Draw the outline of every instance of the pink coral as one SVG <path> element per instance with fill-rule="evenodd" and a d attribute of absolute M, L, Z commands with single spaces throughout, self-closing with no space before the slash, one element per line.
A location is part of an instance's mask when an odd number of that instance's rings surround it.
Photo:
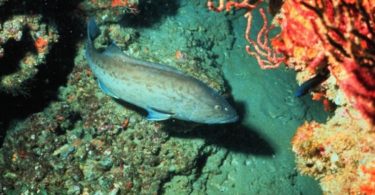
<path fill-rule="evenodd" d="M 281 63 L 285 61 L 285 57 L 278 51 L 273 49 L 270 42 L 269 33 L 273 28 L 273 25 L 269 26 L 267 17 L 263 8 L 258 8 L 263 20 L 263 24 L 261 30 L 257 34 L 256 40 L 254 40 L 250 37 L 252 26 L 252 13 L 255 8 L 263 1 L 259 0 L 252 4 L 251 4 L 249 0 L 236 1 L 232 0 L 219 0 L 219 5 L 215 7 L 213 0 L 208 0 L 207 5 L 208 9 L 212 11 L 220 12 L 224 10 L 229 12 L 232 8 L 236 9 L 243 9 L 247 12 L 243 15 L 247 20 L 247 24 L 245 32 L 245 38 L 248 42 L 250 44 L 246 46 L 246 50 L 248 54 L 255 58 L 258 62 L 259 66 L 263 69 L 269 69 L 279 67 Z"/>

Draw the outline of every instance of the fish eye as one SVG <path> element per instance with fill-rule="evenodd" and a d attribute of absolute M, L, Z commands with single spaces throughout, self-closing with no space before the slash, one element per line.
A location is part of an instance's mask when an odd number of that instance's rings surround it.
<path fill-rule="evenodd" d="M 221 110 L 221 106 L 220 105 L 216 105 L 215 104 L 214 109 L 219 110 Z"/>
<path fill-rule="evenodd" d="M 228 111 L 230 110 L 226 107 L 225 106 L 224 111 Z"/>

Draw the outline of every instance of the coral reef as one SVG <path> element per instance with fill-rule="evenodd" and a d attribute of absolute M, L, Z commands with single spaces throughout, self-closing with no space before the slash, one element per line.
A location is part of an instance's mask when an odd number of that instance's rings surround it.
<path fill-rule="evenodd" d="M 217 8 L 212 0 L 207 0 L 207 6 L 209 10 L 217 12 L 221 12 L 225 10 L 227 12 L 231 11 L 232 8 L 237 10 L 242 9 L 246 11 L 244 15 L 247 21 L 247 24 L 245 32 L 245 38 L 249 45 L 245 47 L 248 54 L 256 59 L 259 65 L 263 69 L 270 69 L 279 67 L 281 63 L 285 62 L 285 58 L 279 50 L 275 50 L 272 48 L 269 36 L 270 33 L 274 27 L 273 25 L 269 26 L 268 21 L 264 8 L 259 8 L 259 12 L 261 15 L 263 20 L 263 24 L 255 40 L 251 36 L 253 12 L 263 0 L 259 0 L 254 3 L 251 3 L 247 0 L 243 0 L 239 2 L 235 1 L 230 1 L 220 0 Z M 274 4 L 269 4 L 269 10 L 280 9 L 274 7 L 278 6 L 277 1 L 273 1 Z"/>
<path fill-rule="evenodd" d="M 144 120 L 142 116 L 133 111 L 125 109 L 106 96 L 101 93 L 91 75 L 85 61 L 81 57 L 79 64 L 73 71 L 69 79 L 68 87 L 62 89 L 61 101 L 52 104 L 43 112 L 34 114 L 8 134 L 2 148 L 1 189 L 5 192 L 18 194 L 27 191 L 35 192 L 37 191 L 53 193 L 65 192 L 74 194 L 98 192 L 107 193 L 149 193 L 159 191 L 162 183 L 174 174 L 187 173 L 193 170 L 194 160 L 204 143 L 190 143 L 175 139 L 170 139 L 161 123 L 151 123 Z"/>
<path fill-rule="evenodd" d="M 274 39 L 274 47 L 282 52 L 287 56 L 286 65 L 296 70 L 298 74 L 296 79 L 302 82 L 313 76 L 319 72 L 328 69 L 331 77 L 330 81 L 323 85 L 316 91 L 332 101 L 339 106 L 353 107 L 359 111 L 370 123 L 375 124 L 375 89 L 374 68 L 375 62 L 374 53 L 375 43 L 372 41 L 375 36 L 375 16 L 373 15 L 375 8 L 369 1 L 357 2 L 347 2 L 339 0 L 329 0 L 325 1 L 286 1 L 283 6 L 279 17 L 279 21 L 282 29 L 280 36 Z M 340 97 L 343 91 L 345 98 Z"/>
<path fill-rule="evenodd" d="M 363 167 L 373 167 L 375 140 L 374 134 L 375 130 L 375 45 L 374 41 L 375 33 L 375 6 L 368 1 L 355 1 L 333 0 L 317 1 L 313 0 L 307 1 L 290 0 L 284 2 L 280 14 L 275 18 L 281 27 L 281 33 L 272 40 L 274 48 L 286 56 L 286 66 L 297 71 L 297 80 L 301 83 L 325 71 L 329 72 L 328 79 L 312 90 L 312 96 L 313 100 L 322 100 L 327 111 L 336 107 L 333 117 L 328 120 L 326 124 L 321 124 L 314 122 L 307 122 L 298 129 L 292 142 L 294 151 L 297 156 L 297 166 L 301 172 L 319 179 L 324 192 L 328 194 L 355 193 L 371 194 L 375 192 L 375 185 L 372 176 L 367 176 L 363 171 Z"/>
<path fill-rule="evenodd" d="M 0 57 L 1 65 L 6 67 L 2 67 L 0 74 L 0 91 L 13 94 L 13 95 L 22 94 L 27 94 L 27 89 L 25 86 L 28 81 L 33 79 L 36 74 L 37 74 L 39 65 L 45 62 L 45 59 L 50 49 L 58 40 L 58 34 L 56 28 L 53 24 L 49 24 L 42 22 L 40 15 L 17 15 L 19 16 L 14 16 L 3 22 L 0 28 Z M 4 49 L 3 46 L 12 41 L 19 42 L 26 49 L 23 51 L 18 50 L 16 51 L 11 47 Z M 18 58 L 16 57 L 21 56 L 19 63 L 14 65 L 19 67 L 12 67 L 14 63 L 14 58 Z"/>
<path fill-rule="evenodd" d="M 183 176 L 189 184 L 201 170 L 196 165 L 200 156 L 207 156 L 210 151 L 203 139 L 186 139 L 170 136 L 170 132 L 190 131 L 197 125 L 175 121 L 165 122 L 148 122 L 140 111 L 124 102 L 119 102 L 105 95 L 99 88 L 84 58 L 84 40 L 86 32 L 83 26 L 82 32 L 76 33 L 81 36 L 79 42 L 75 43 L 78 51 L 74 59 L 74 65 L 68 75 L 66 83 L 60 85 L 56 93 L 56 97 L 41 110 L 10 124 L 0 150 L 0 193 L 11 194 L 41 193 L 94 194 L 154 194 L 161 193 L 169 187 L 164 185 Z M 183 18 L 188 29 L 176 26 L 176 19 L 165 20 L 158 25 L 157 41 L 140 36 L 140 30 L 121 26 L 119 22 L 125 13 L 134 12 L 136 1 L 95 1 L 87 0 L 80 3 L 74 13 L 80 15 L 91 15 L 99 19 L 103 34 L 96 39 L 97 48 L 104 47 L 114 40 L 124 51 L 130 55 L 150 61 L 168 64 L 202 80 L 221 93 L 226 93 L 221 69 L 213 59 L 216 54 L 206 50 L 215 48 L 214 42 L 220 44 L 228 36 L 229 28 L 228 24 L 221 24 L 222 33 L 214 33 L 209 24 L 198 17 Z M 45 60 L 52 43 L 57 40 L 57 28 L 43 24 L 39 17 L 23 16 L 16 33 L 24 27 L 33 24 L 39 27 L 29 27 L 35 55 L 40 56 L 41 63 Z M 155 49 L 165 47 L 165 42 L 175 43 L 166 49 Z M 162 13 L 156 6 L 153 11 L 149 9 L 147 14 L 155 12 Z M 8 90 L 14 90 L 17 86 L 12 82 Z M 10 57 L 6 49 L 2 59 Z M 196 11 L 191 6 L 184 11 Z M 25 73 L 32 74 L 30 68 Z M 2 30 L 2 35 L 9 31 Z M 212 36 L 207 38 L 208 31 Z M 86 19 L 82 17 L 82 24 Z M 16 74 L 21 74 L 22 69 Z M 125 2 L 133 4 L 121 4 Z"/>
<path fill-rule="evenodd" d="M 56 25 L 52 21 L 48 22 L 42 21 L 42 14 L 35 14 L 31 15 L 14 15 L 2 22 L 0 26 L 0 63 L 5 64 L 0 70 L 0 91 L 14 95 L 28 95 L 28 88 L 27 83 L 33 80 L 38 71 L 39 66 L 44 63 L 49 51 L 58 40 L 59 36 Z M 138 0 L 128 0 L 124 1 L 120 0 L 113 0 L 112 2 L 107 0 L 99 0 L 97 1 L 84 1 L 79 4 L 79 9 L 87 14 L 94 14 L 108 22 L 115 22 L 121 19 L 125 13 L 137 13 Z M 16 43 L 25 50 L 19 51 L 14 51 L 14 46 Z M 0 1 L 0 6 L 7 3 L 9 4 L 12 2 Z M 16 62 L 14 62 L 14 58 L 18 59 L 20 55 L 23 58 Z M 12 64 L 17 63 L 16 66 Z"/>
<path fill-rule="evenodd" d="M 296 133 L 292 141 L 293 149 L 297 156 L 297 167 L 301 173 L 310 175 L 320 180 L 323 192 L 327 194 L 355 194 L 359 193 L 366 194 L 373 194 L 375 191 L 374 172 L 370 171 L 374 169 L 375 150 L 375 134 L 373 130 L 369 129 L 366 121 L 353 118 L 345 109 L 341 107 L 335 111 L 335 115 L 325 124 L 320 124 L 316 122 L 307 122 L 298 128 Z"/>
<path fill-rule="evenodd" d="M 339 106 L 352 106 L 360 112 L 371 124 L 375 124 L 374 66 L 375 62 L 374 53 L 375 44 L 373 40 L 375 36 L 375 16 L 373 15 L 375 8 L 369 1 L 354 2 L 342 0 L 310 1 L 301 1 L 295 0 L 285 1 L 280 12 L 274 19 L 274 24 L 281 26 L 281 32 L 270 40 L 269 35 L 274 26 L 269 26 L 264 9 L 258 8 L 263 20 L 263 26 L 259 32 L 255 41 L 249 36 L 252 24 L 252 13 L 262 0 L 252 4 L 248 0 L 238 1 L 230 1 L 220 0 L 216 8 L 212 0 L 207 0 L 208 9 L 216 12 L 229 11 L 233 8 L 238 9 L 244 9 L 247 22 L 245 37 L 250 45 L 246 47 L 246 51 L 258 61 L 260 67 L 264 69 L 277 68 L 283 61 L 287 67 L 297 71 L 297 80 L 301 83 L 311 78 L 320 72 L 328 69 L 331 78 L 330 83 L 324 84 L 316 91 L 320 96 L 324 96 L 333 101 Z M 346 98 L 339 97 L 343 92 Z M 341 89 L 336 90 L 337 86 Z"/>
<path fill-rule="evenodd" d="M 105 0 L 97 0 L 89 1 L 87 0 L 82 2 L 79 6 L 82 11 L 91 15 L 95 15 L 98 19 L 103 20 L 109 22 L 116 22 L 123 18 L 124 14 L 131 13 L 136 14 L 139 12 L 138 5 L 138 0 L 111 0 L 113 1 Z"/>
<path fill-rule="evenodd" d="M 283 61 L 288 68 L 297 71 L 297 82 L 302 83 L 321 74 L 328 75 L 326 79 L 311 90 L 313 100 L 322 100 L 327 111 L 335 110 L 333 117 L 328 120 L 326 124 L 320 124 L 316 122 L 307 122 L 298 129 L 292 141 L 293 149 L 296 154 L 298 168 L 302 173 L 307 174 L 319 179 L 325 193 L 330 194 L 355 194 L 359 193 L 368 194 L 375 194 L 375 189 L 374 172 L 373 172 L 375 148 L 375 48 L 375 4 L 368 0 L 359 1 L 337 0 L 288 0 L 284 1 L 279 12 L 273 19 L 273 24 L 269 27 L 264 9 L 259 6 L 259 0 L 252 4 L 247 0 L 231 1 L 219 0 L 217 8 L 212 0 L 207 0 L 208 9 L 216 12 L 229 11 L 233 8 L 238 9 L 244 9 L 247 22 L 245 37 L 250 45 L 245 48 L 248 54 L 256 58 L 261 69 L 278 68 Z M 251 39 L 250 35 L 252 13 L 258 7 L 264 21 L 263 26 L 258 33 L 256 40 Z M 270 38 L 273 25 L 279 25 L 280 33 Z"/>

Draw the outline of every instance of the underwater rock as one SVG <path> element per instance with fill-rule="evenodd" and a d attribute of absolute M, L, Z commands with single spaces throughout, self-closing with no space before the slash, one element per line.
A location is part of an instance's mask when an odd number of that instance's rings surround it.
<path fill-rule="evenodd" d="M 0 0 L 0 6 L 1 6 L 7 2 L 9 0 Z"/>
<path fill-rule="evenodd" d="M 101 21 L 111 22 L 115 22 L 116 23 L 121 20 L 124 16 L 126 14 L 138 14 L 140 10 L 138 9 L 139 0 L 94 0 L 96 1 L 85 0 L 80 3 L 79 7 L 83 12 L 88 13 L 91 15 L 96 15 L 97 18 L 100 18 Z M 143 2 L 146 3 L 148 2 Z"/>
<path fill-rule="evenodd" d="M 14 95 L 22 94 L 26 95 L 28 90 L 27 87 L 27 82 L 33 79 L 38 72 L 38 66 L 45 62 L 45 60 L 51 48 L 58 40 L 59 36 L 56 27 L 51 23 L 46 23 L 42 22 L 42 15 L 18 15 L 10 18 L 2 23 L 0 27 L 0 65 L 1 63 L 0 72 L 1 77 L 0 80 L 0 91 Z"/>
<path fill-rule="evenodd" d="M 122 102 L 117 102 L 104 94 L 98 87 L 94 77 L 84 58 L 84 30 L 82 32 L 81 42 L 77 42 L 77 51 L 72 69 L 67 76 L 67 81 L 56 90 L 56 98 L 40 110 L 14 122 L 6 130 L 6 135 L 0 150 L 0 193 L 12 193 L 16 194 L 44 192 L 52 194 L 66 192 L 76 194 L 107 193 L 118 194 L 155 194 L 163 191 L 163 186 L 175 177 L 182 175 L 191 175 L 188 180 L 194 180 L 196 160 L 203 154 L 203 148 L 207 147 L 204 139 L 194 138 L 187 139 L 171 136 L 171 129 L 181 132 L 187 132 L 196 128 L 196 124 L 180 124 L 174 121 L 163 123 L 146 121 L 141 112 Z M 221 24 L 222 32 L 217 34 L 206 21 L 202 21 L 198 14 L 190 16 L 183 15 L 185 23 L 177 23 L 182 18 L 172 17 L 166 19 L 152 20 L 157 28 L 145 29 L 122 26 L 119 21 L 123 13 L 130 11 L 120 6 L 108 9 L 100 8 L 103 4 L 111 6 L 107 1 L 95 1 L 85 0 L 77 7 L 72 17 L 80 17 L 84 15 L 94 15 L 102 21 L 103 35 L 97 39 L 96 44 L 99 48 L 113 40 L 129 55 L 149 61 L 164 63 L 176 67 L 206 83 L 221 93 L 226 91 L 223 75 L 215 53 L 209 50 L 215 48 L 214 41 L 220 44 L 229 33 L 230 28 L 228 23 Z M 26 25 L 41 25 L 30 30 L 31 44 L 37 58 L 31 69 L 36 70 L 39 62 L 41 63 L 54 42 L 58 37 L 54 26 L 42 23 L 40 16 L 30 17 L 20 16 L 22 22 L 18 22 L 17 32 Z M 204 12 L 204 9 L 196 10 L 194 6 L 181 7 L 182 12 Z M 39 36 L 49 38 L 46 50 L 44 40 L 37 41 L 38 48 L 33 45 Z M 158 6 L 149 12 L 162 12 Z M 1 35 L 9 37 L 2 28 Z M 78 20 L 85 24 L 85 16 Z M 63 52 L 65 44 L 58 44 Z M 165 43 L 174 43 L 169 47 L 165 47 Z M 212 35 L 210 39 L 205 37 L 207 33 Z M 185 29 L 185 25 L 189 25 L 189 30 Z M 8 56 L 7 52 L 0 60 Z M 26 35 L 22 34 L 21 41 Z"/>

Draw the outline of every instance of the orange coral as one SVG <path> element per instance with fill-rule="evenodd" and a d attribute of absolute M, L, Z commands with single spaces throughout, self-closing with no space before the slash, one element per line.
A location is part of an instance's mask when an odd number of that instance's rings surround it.
<path fill-rule="evenodd" d="M 367 194 L 373 194 L 375 187 L 375 160 L 375 139 L 374 128 L 370 126 L 362 120 L 354 118 L 356 110 L 349 111 L 342 107 L 337 109 L 335 115 L 325 124 L 320 124 L 316 122 L 305 122 L 302 126 L 298 128 L 296 133 L 292 141 L 292 148 L 296 155 L 297 166 L 300 172 L 314 177 L 320 180 L 323 191 L 327 194 L 358 194 L 361 192 Z"/>
<path fill-rule="evenodd" d="M 364 166 L 364 165 L 360 167 L 361 173 L 365 174 L 364 175 L 364 181 L 360 186 L 360 188 L 361 192 L 366 194 L 367 195 L 374 195 L 375 193 L 375 161 L 371 161 L 367 166 Z"/>
<path fill-rule="evenodd" d="M 375 194 L 374 162 L 370 161 L 375 158 L 375 56 L 375 41 L 375 4 L 371 4 L 368 0 L 359 1 L 339 0 L 288 0 L 283 4 L 280 25 L 283 30 L 273 46 L 283 52 L 287 58 L 287 66 L 298 71 L 297 78 L 308 78 L 322 69 L 328 69 L 331 75 L 328 80 L 319 87 L 317 92 L 313 92 L 313 100 L 323 100 L 325 107 L 329 109 L 330 103 L 327 98 L 338 103 L 335 115 L 324 124 L 313 122 L 307 122 L 299 127 L 292 141 L 293 150 L 296 154 L 297 164 L 299 171 L 319 179 L 324 193 L 329 194 Z"/>
<path fill-rule="evenodd" d="M 38 53 L 44 53 L 46 49 L 48 46 L 48 39 L 42 38 L 44 37 L 38 37 L 34 43 L 35 48 L 37 49 Z"/>
<path fill-rule="evenodd" d="M 123 7 L 128 6 L 128 0 L 112 0 L 111 7 Z"/>

